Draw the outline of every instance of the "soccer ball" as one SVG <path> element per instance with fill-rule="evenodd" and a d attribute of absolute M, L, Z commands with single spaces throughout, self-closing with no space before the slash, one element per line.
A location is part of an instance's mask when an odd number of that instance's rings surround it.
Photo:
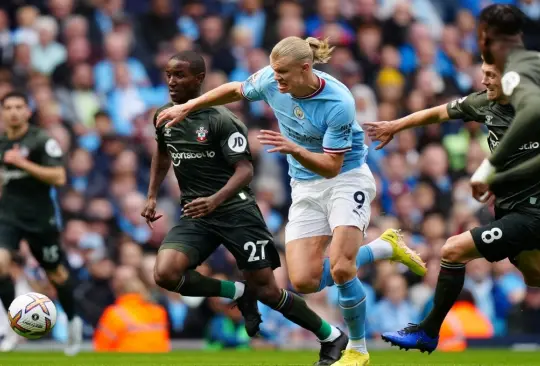
<path fill-rule="evenodd" d="M 17 297 L 11 304 L 8 310 L 8 318 L 11 328 L 19 335 L 29 339 L 38 339 L 48 334 L 55 324 L 57 319 L 57 311 L 53 302 L 47 296 L 35 292 L 31 292 Z"/>

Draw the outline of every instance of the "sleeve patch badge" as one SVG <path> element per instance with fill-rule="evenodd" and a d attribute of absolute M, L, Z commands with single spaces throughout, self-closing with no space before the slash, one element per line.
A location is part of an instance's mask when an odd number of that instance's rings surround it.
<path fill-rule="evenodd" d="M 510 71 L 505 74 L 502 78 L 502 87 L 504 95 L 509 96 L 511 96 L 515 88 L 519 85 L 520 81 L 520 76 L 517 72 L 513 71 Z"/>

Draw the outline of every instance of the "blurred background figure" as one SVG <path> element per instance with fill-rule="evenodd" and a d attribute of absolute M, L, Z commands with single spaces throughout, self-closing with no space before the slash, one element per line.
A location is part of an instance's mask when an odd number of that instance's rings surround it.
<path fill-rule="evenodd" d="M 168 330 L 168 323 L 166 311 L 160 306 L 147 301 L 147 292 L 143 282 L 139 278 L 135 268 L 127 266 L 121 266 L 116 269 L 112 279 L 112 287 L 116 297 L 115 303 L 105 309 L 98 323 L 94 337 L 94 347 L 95 351 L 122 352 L 134 352 L 151 353 L 168 352 L 170 348 L 170 342 Z"/>

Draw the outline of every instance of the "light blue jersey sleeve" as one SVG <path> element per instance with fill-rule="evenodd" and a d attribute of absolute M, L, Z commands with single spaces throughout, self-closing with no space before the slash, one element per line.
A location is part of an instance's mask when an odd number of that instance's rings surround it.
<path fill-rule="evenodd" d="M 328 115 L 326 123 L 327 127 L 323 137 L 323 151 L 327 153 L 344 153 L 349 151 L 352 149 L 353 141 L 353 124 L 355 123 L 356 113 L 354 101 L 349 101 L 350 98 L 345 98 L 343 102 L 333 108 Z"/>
<path fill-rule="evenodd" d="M 247 100 L 251 101 L 255 101 L 266 100 L 266 91 L 269 86 L 274 80 L 274 73 L 271 67 L 267 65 L 267 67 L 261 69 L 250 76 L 247 80 L 242 83 L 242 94 Z"/>

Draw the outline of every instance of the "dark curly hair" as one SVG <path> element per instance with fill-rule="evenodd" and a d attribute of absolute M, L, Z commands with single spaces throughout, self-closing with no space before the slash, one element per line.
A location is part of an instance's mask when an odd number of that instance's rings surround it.
<path fill-rule="evenodd" d="M 496 34 L 510 36 L 518 35 L 521 33 L 526 21 L 526 16 L 520 9 L 512 5 L 493 4 L 493 5 L 488 6 L 481 11 L 479 18 L 479 22 L 487 25 L 487 29 L 495 33 Z"/>

